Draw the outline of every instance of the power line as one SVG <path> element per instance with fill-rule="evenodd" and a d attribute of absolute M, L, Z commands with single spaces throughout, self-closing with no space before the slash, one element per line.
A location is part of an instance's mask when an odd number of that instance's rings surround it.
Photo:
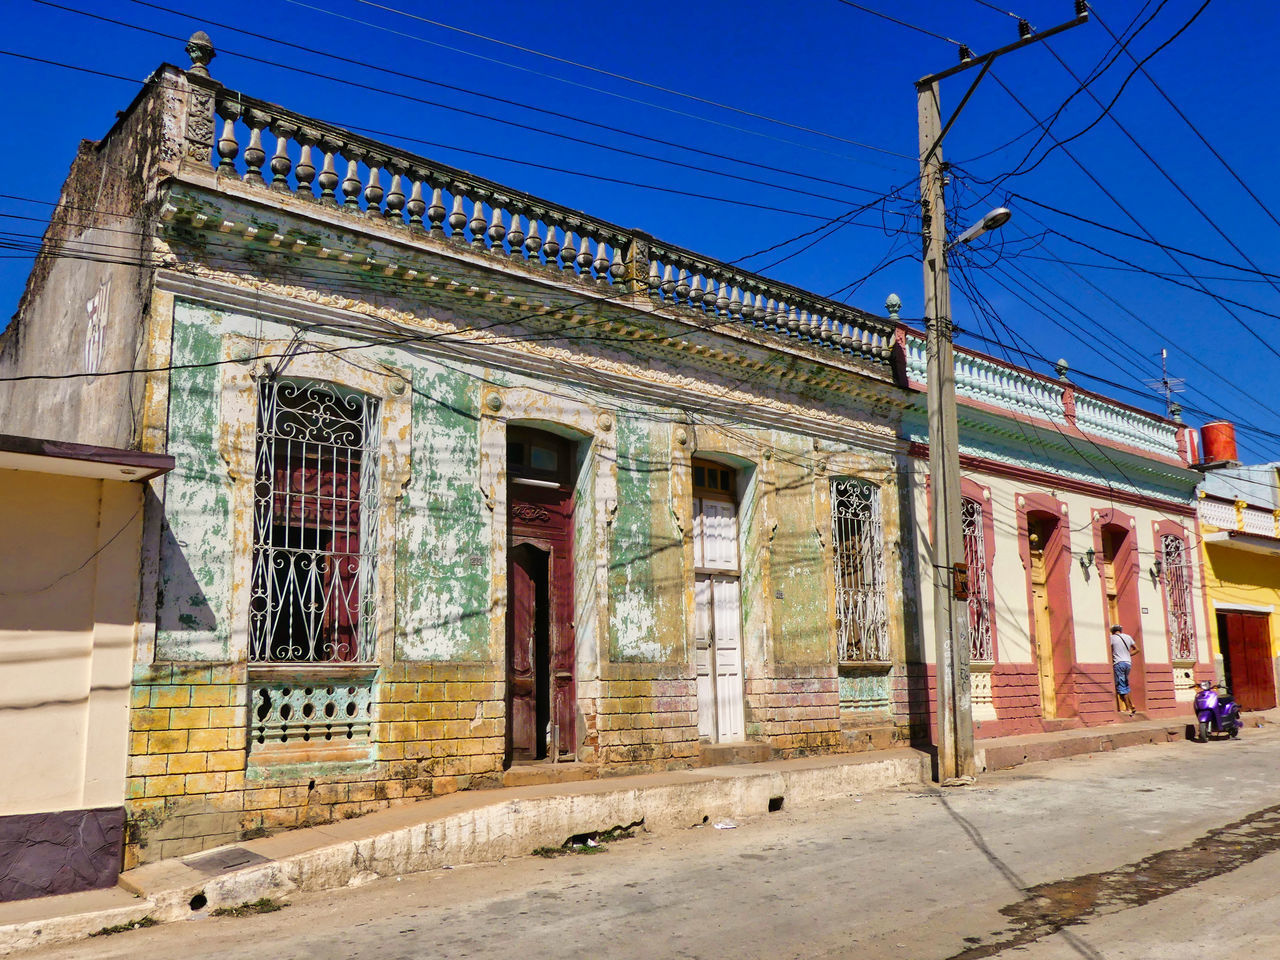
<path fill-rule="evenodd" d="M 129 0 L 133 3 L 185 19 L 347 64 L 384 73 L 393 76 L 549 116 L 664 147 L 676 149 L 781 174 L 861 192 L 875 192 L 869 189 L 776 166 L 761 163 L 641 133 L 634 130 L 531 104 L 424 77 L 419 73 L 411 73 L 244 29 L 230 24 L 214 21 L 145 0 Z M 823 199 L 837 199 L 764 181 L 737 177 L 727 172 L 689 165 L 690 169 L 747 180 L 752 183 L 800 192 Z M 87 16 L 97 16 L 45 0 L 32 0 L 43 5 Z M 645 154 L 633 153 L 638 157 L 682 166 L 679 162 Z M 115 24 L 140 29 L 135 25 L 105 18 Z M 597 146 L 603 146 L 593 141 L 575 141 Z M 240 58 L 246 55 L 222 50 Z"/>
<path fill-rule="evenodd" d="M 1144 77 L 1191 130 L 1201 142 L 1223 166 L 1269 218 L 1279 227 L 1280 220 L 1249 186 L 1230 164 L 1164 90 L 1144 66 L 1139 65 L 1140 71 Z M 1092 15 L 1103 27 L 1109 35 L 1114 36 L 1110 28 L 1096 10 L 1091 9 Z"/>
<path fill-rule="evenodd" d="M 632 103 L 744 133 L 807 149 L 830 153 L 807 144 L 774 136 L 644 99 L 630 96 L 509 61 L 491 57 L 339 12 L 326 7 L 315 6 L 296 0 L 284 0 L 297 6 L 349 22 L 497 65 Z M 895 157 L 911 160 L 908 156 L 883 148 L 819 131 L 812 131 L 817 135 Z M 676 95 L 750 116 L 757 114 L 678 92 Z M 760 115 L 763 120 L 787 126 L 796 126 L 787 122 Z M 393 11 L 404 16 L 416 19 L 424 19 L 403 11 Z M 647 86 L 644 82 L 625 77 L 620 79 Z M 809 128 L 797 127 L 803 131 Z"/>
<path fill-rule="evenodd" d="M 889 150 L 813 129 L 692 94 L 687 93 L 572 60 L 461 28 L 369 0 L 355 0 L 364 5 L 490 42 L 533 55 L 686 99 L 819 136 L 915 162 L 916 158 Z M 297 0 L 285 0 L 293 5 L 317 9 Z"/>
<path fill-rule="evenodd" d="M 842 199 L 683 162 L 579 137 L 386 88 L 377 87 L 344 77 L 312 71 L 301 67 L 222 48 L 220 53 L 276 69 L 281 69 L 359 89 L 449 111 L 581 145 L 650 161 L 818 198 L 846 202 Z M 672 146 L 666 142 L 595 122 L 446 84 L 268 37 L 261 37 L 266 40 L 328 58 L 364 66 L 376 70 L 577 122 L 583 124 Z M 35 3 L 177 42 L 184 42 L 180 37 L 138 25 L 65 6 L 48 0 L 31 0 Z M 528 161 L 470 150 L 458 151 L 499 159 L 518 165 L 556 169 Z M 788 213 L 792 211 L 745 201 L 733 201 L 739 205 Z M 870 189 L 846 185 L 846 189 L 874 193 Z M 50 65 L 79 69 L 71 65 L 43 60 Z M 824 219 L 822 215 L 793 211 L 814 219 Z M 608 182 L 628 182 L 621 179 L 595 176 Z M 677 194 L 699 196 L 687 191 L 671 190 Z M 223 25 L 234 32 L 248 33 L 238 28 Z M 444 149 L 457 149 L 441 143 Z"/>
<path fill-rule="evenodd" d="M 963 48 L 965 45 L 958 41 L 951 38 L 863 5 L 852 0 L 838 0 L 843 4 L 863 12 L 925 35 L 954 45 Z"/>

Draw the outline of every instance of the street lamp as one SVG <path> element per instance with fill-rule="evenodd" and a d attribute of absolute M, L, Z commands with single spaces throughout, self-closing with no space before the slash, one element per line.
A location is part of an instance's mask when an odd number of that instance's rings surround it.
<path fill-rule="evenodd" d="M 962 244 L 967 244 L 986 233 L 999 228 L 1006 224 L 1012 216 L 1012 212 L 1006 207 L 999 207 L 992 210 L 980 221 L 967 229 L 957 238 L 946 246 L 948 250 Z"/>

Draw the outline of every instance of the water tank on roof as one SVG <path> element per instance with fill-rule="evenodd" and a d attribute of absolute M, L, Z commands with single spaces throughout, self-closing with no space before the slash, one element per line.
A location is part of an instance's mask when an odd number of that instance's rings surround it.
<path fill-rule="evenodd" d="M 1236 462 L 1238 458 L 1234 424 L 1228 421 L 1215 421 L 1204 425 L 1201 429 L 1201 433 L 1204 463 L 1211 463 L 1227 461 Z"/>

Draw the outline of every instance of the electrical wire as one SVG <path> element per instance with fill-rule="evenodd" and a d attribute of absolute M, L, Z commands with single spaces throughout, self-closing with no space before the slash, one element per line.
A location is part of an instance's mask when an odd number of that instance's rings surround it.
<path fill-rule="evenodd" d="M 922 34 L 961 47 L 965 46 L 960 42 L 951 38 L 858 3 L 853 0 L 837 0 L 845 5 L 860 11 Z"/>

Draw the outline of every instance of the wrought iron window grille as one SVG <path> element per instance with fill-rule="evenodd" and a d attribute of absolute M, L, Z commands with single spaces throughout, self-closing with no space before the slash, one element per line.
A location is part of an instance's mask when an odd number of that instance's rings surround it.
<path fill-rule="evenodd" d="M 1196 660 L 1196 644 L 1191 583 L 1191 571 L 1185 541 L 1177 535 L 1165 535 L 1161 537 L 1159 559 L 1162 567 L 1171 655 L 1174 660 Z"/>
<path fill-rule="evenodd" d="M 377 453 L 379 440 L 378 399 L 313 379 L 259 379 L 254 498 L 254 530 L 249 631 L 250 661 L 272 663 L 361 663 L 374 661 L 375 568 L 378 491 Z"/>
<path fill-rule="evenodd" d="M 838 659 L 847 662 L 885 661 L 889 656 L 886 578 L 883 525 L 880 501 L 880 488 L 871 482 L 854 478 L 832 479 L 831 497 L 835 586 L 836 592 Z"/>
<path fill-rule="evenodd" d="M 968 599 L 970 650 L 971 662 L 990 662 L 994 660 L 993 632 L 992 626 L 994 611 L 989 589 L 983 510 L 982 502 L 971 498 L 962 498 L 962 528 L 965 554 L 969 572 L 969 595 Z"/>

